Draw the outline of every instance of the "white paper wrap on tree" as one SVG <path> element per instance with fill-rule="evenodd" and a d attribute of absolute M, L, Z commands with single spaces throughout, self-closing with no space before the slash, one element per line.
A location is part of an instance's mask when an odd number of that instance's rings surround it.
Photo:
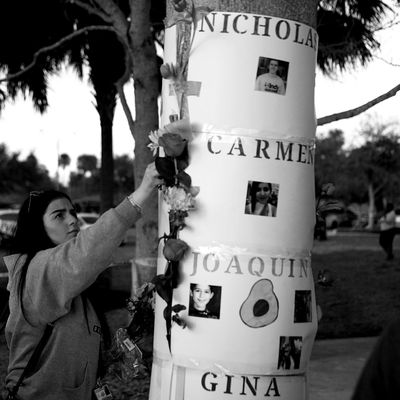
<path fill-rule="evenodd" d="M 253 398 L 265 398 L 267 391 L 272 398 L 276 392 L 288 399 L 306 399 L 306 372 L 317 327 L 316 304 L 310 257 L 315 219 L 314 166 L 314 141 L 315 133 L 314 88 L 317 36 L 313 29 L 297 22 L 259 15 L 211 12 L 198 23 L 190 53 L 186 91 L 193 138 L 189 146 L 190 164 L 187 170 L 192 179 L 192 185 L 200 188 L 195 207 L 186 220 L 187 225 L 178 236 L 190 245 L 190 251 L 180 263 L 181 280 L 173 295 L 173 304 L 181 304 L 187 308 L 179 314 L 188 323 L 185 329 L 173 324 L 171 335 L 171 353 L 168 347 L 163 311 L 165 303 L 157 297 L 151 399 L 241 399 L 247 394 Z M 169 81 L 163 81 L 161 126 L 168 124 L 172 115 L 179 114 L 178 98 Z M 165 32 L 165 62 L 176 63 L 176 25 Z M 169 230 L 167 206 L 160 202 L 160 236 Z M 166 261 L 159 253 L 158 274 L 164 273 Z M 169 385 L 166 394 L 161 385 Z"/>
<path fill-rule="evenodd" d="M 272 137 L 299 137 L 314 138 L 316 126 L 314 102 L 315 72 L 317 41 L 317 33 L 311 28 L 298 22 L 266 16 L 247 14 L 212 12 L 199 22 L 190 54 L 188 70 L 188 97 L 191 122 L 195 124 L 209 124 L 222 129 L 241 128 L 273 132 Z M 176 62 L 176 25 L 165 31 L 164 62 Z M 170 96 L 169 82 L 165 82 L 167 86 L 162 94 L 163 122 L 167 124 L 169 115 L 178 111 L 174 96 Z M 279 79 L 275 79 L 265 91 L 257 85 L 257 79 L 266 73 L 271 60 L 278 61 L 278 69 Z M 285 81 L 283 93 L 275 93 L 280 88 L 281 80 Z"/>
<path fill-rule="evenodd" d="M 178 365 L 212 371 L 216 373 L 271 374 L 284 375 L 289 372 L 303 373 L 306 369 L 311 350 L 315 332 L 316 311 L 310 262 L 310 258 L 298 258 L 274 257 L 259 254 L 221 253 L 212 254 L 213 249 L 201 248 L 192 253 L 183 264 L 186 274 L 179 288 L 174 291 L 174 303 L 186 305 L 187 311 L 180 314 L 188 323 L 186 330 L 174 325 L 172 332 L 172 351 L 174 363 Z M 196 312 L 191 295 L 194 285 L 210 286 L 213 296 L 207 307 L 208 315 Z M 155 352 L 159 358 L 168 359 L 168 348 L 164 346 L 164 352 Z M 161 335 L 156 341 L 162 344 L 165 340 L 165 335 Z M 284 353 L 285 349 L 290 355 L 286 361 Z"/>

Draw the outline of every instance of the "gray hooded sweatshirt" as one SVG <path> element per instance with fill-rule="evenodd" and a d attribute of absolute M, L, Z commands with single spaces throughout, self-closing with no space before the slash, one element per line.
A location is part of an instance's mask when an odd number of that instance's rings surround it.
<path fill-rule="evenodd" d="M 5 386 L 13 388 L 43 334 L 46 324 L 54 322 L 54 329 L 38 361 L 34 372 L 25 378 L 17 395 L 24 400 L 91 400 L 96 384 L 100 343 L 100 324 L 95 312 L 90 303 L 82 300 L 81 293 L 95 281 L 98 275 L 110 265 L 113 253 L 122 241 L 127 230 L 140 216 L 128 200 L 124 200 L 121 204 L 103 214 L 94 225 L 82 231 L 74 238 L 53 248 L 38 252 L 31 261 L 28 269 L 24 291 L 23 300 L 27 321 L 22 314 L 17 292 L 20 269 L 26 259 L 26 255 L 13 255 L 4 258 L 9 274 L 10 314 L 6 327 L 5 334 L 9 350 L 9 363 Z"/>

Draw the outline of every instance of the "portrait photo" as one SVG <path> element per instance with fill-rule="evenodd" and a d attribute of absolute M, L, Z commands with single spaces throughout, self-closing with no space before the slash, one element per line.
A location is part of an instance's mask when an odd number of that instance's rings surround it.
<path fill-rule="evenodd" d="M 278 364 L 278 369 L 290 370 L 294 370 L 299 369 L 300 365 L 301 354 L 302 348 L 302 337 L 296 336 L 281 336 L 280 339 L 279 349 Z"/>
<path fill-rule="evenodd" d="M 303 323 L 312 321 L 311 294 L 311 290 L 296 290 L 295 293 L 294 316 L 294 323 Z"/>
<path fill-rule="evenodd" d="M 281 95 L 285 95 L 287 88 L 287 83 L 289 68 L 289 62 L 273 58 L 259 57 L 256 74 L 255 85 L 255 90 L 259 91 L 263 91 L 273 93 Z"/>
<path fill-rule="evenodd" d="M 205 284 L 197 283 L 190 283 L 189 308 L 188 315 L 194 317 L 208 318 L 215 319 L 220 319 L 221 290 L 221 286 L 217 286 Z"/>
<path fill-rule="evenodd" d="M 248 181 L 247 188 L 245 204 L 245 214 L 257 215 L 271 217 L 276 217 L 277 213 L 278 204 L 279 188 L 279 184 L 272 183 L 268 182 L 252 181 Z"/>

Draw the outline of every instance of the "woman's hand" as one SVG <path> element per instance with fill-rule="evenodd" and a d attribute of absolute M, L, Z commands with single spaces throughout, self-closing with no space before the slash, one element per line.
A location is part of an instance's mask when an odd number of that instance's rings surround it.
<path fill-rule="evenodd" d="M 142 207 L 144 203 L 151 193 L 154 188 L 159 185 L 163 184 L 163 180 L 159 178 L 159 174 L 156 169 L 154 161 L 147 166 L 142 180 L 139 186 L 129 197 L 132 203 L 139 205 L 138 206 Z"/>
<path fill-rule="evenodd" d="M 154 161 L 147 166 L 141 183 L 138 189 L 145 191 L 150 193 L 153 189 L 155 187 L 159 185 L 163 184 L 163 180 L 161 179 L 157 170 L 156 169 Z"/>

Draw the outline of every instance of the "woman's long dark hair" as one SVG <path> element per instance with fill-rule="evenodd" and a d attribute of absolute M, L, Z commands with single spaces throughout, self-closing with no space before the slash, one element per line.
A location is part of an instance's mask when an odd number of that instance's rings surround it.
<path fill-rule="evenodd" d="M 30 263 L 33 258 L 39 251 L 55 247 L 56 246 L 51 240 L 47 234 L 44 226 L 43 217 L 49 204 L 55 200 L 65 198 L 73 204 L 69 196 L 65 193 L 54 190 L 49 190 L 38 192 L 31 192 L 22 205 L 18 216 L 16 232 L 11 244 L 11 254 L 27 255 L 27 257 L 20 270 L 17 291 L 23 316 L 28 321 L 25 315 L 23 304 L 23 293 L 25 285 L 27 273 Z M 89 299 L 97 314 L 101 324 L 105 343 L 107 347 L 110 345 L 110 333 L 103 309 L 99 309 L 99 303 L 94 297 L 94 289 L 91 287 L 82 293 L 82 297 L 85 302 Z"/>
<path fill-rule="evenodd" d="M 254 212 L 257 201 L 257 197 L 256 196 L 257 192 L 259 189 L 260 184 L 264 183 L 263 182 L 253 181 L 251 185 L 250 191 L 251 197 L 251 211 Z M 265 183 L 267 184 L 270 191 L 272 194 L 272 187 L 271 183 Z"/>
<path fill-rule="evenodd" d="M 20 270 L 17 291 L 20 302 L 23 315 L 26 320 L 22 299 L 28 269 L 32 259 L 39 251 L 54 247 L 56 247 L 47 234 L 44 226 L 43 217 L 48 206 L 51 202 L 57 199 L 64 198 L 71 200 L 65 193 L 53 190 L 38 192 L 40 191 L 31 192 L 21 206 L 18 217 L 15 235 L 11 243 L 11 254 L 26 255 L 26 259 Z"/>

